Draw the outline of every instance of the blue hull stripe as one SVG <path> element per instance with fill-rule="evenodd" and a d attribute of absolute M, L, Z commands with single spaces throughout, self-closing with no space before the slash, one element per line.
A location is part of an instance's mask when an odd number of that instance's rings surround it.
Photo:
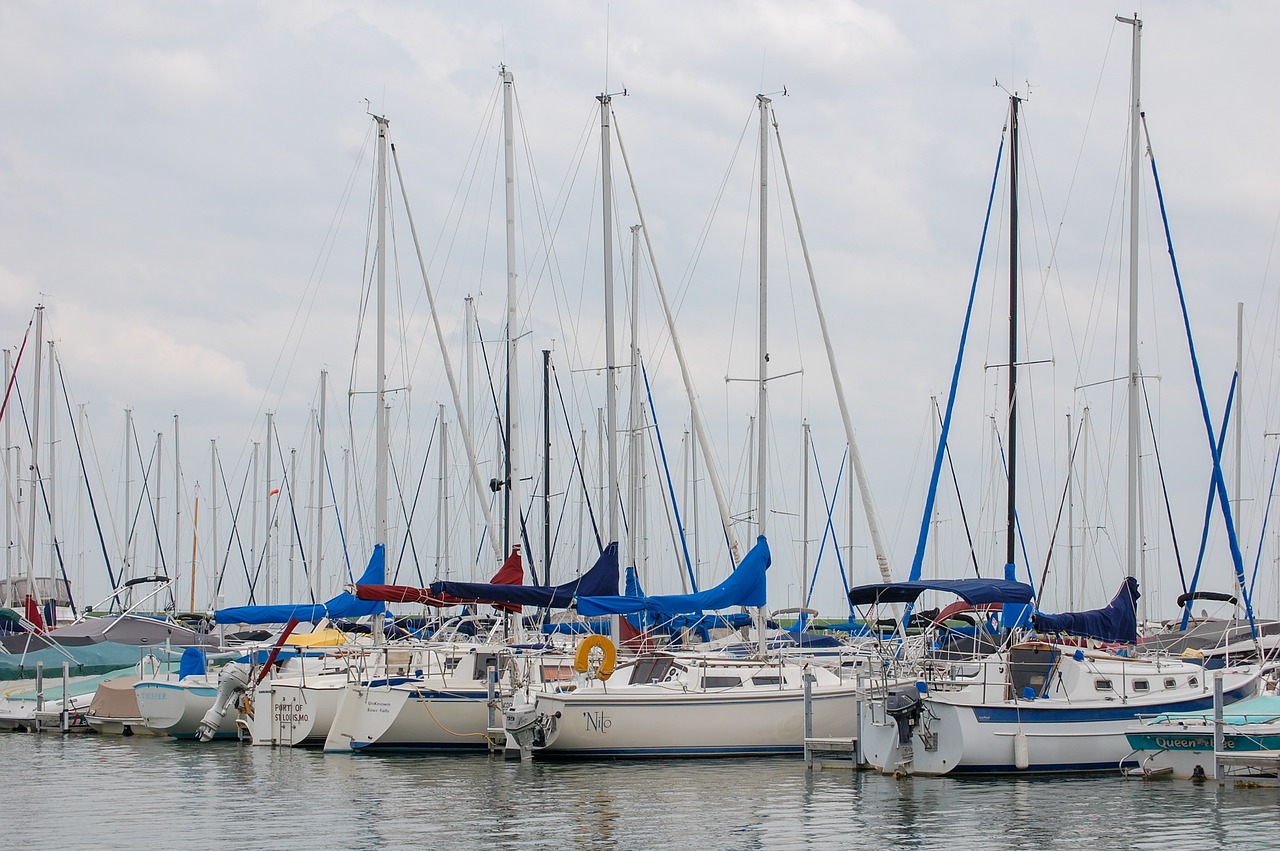
<path fill-rule="evenodd" d="M 1139 715 L 1146 716 L 1170 713 L 1211 709 L 1213 701 L 1212 696 L 1173 703 L 1153 705 L 1124 705 L 1084 708 L 1040 708 L 1033 702 L 1020 703 L 1016 708 L 1004 707 L 977 706 L 973 707 L 976 720 L 980 723 L 1045 723 L 1115 721 L 1136 720 Z M 1242 699 L 1255 692 L 1252 686 L 1234 690 L 1224 695 L 1224 700 L 1228 703 Z"/>

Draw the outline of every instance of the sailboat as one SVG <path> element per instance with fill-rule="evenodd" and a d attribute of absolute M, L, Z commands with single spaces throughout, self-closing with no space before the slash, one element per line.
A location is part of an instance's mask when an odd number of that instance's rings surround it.
<path fill-rule="evenodd" d="M 855 606 L 913 602 L 925 591 L 952 591 L 971 604 L 996 603 L 1002 611 L 990 629 L 980 613 L 972 645 L 986 648 L 977 654 L 947 651 L 954 631 L 938 623 L 927 628 L 922 642 L 940 648 L 910 662 L 920 673 L 918 682 L 886 687 L 861 705 L 861 745 L 867 764 L 888 774 L 920 774 L 1109 771 L 1133 756 L 1125 732 L 1139 716 L 1202 709 L 1213 704 L 1211 676 L 1201 664 L 1182 659 L 1136 654 L 1138 582 L 1133 575 L 1136 553 L 1137 372 L 1135 315 L 1130 318 L 1130 363 L 1129 574 L 1109 606 L 1073 617 L 1047 618 L 1037 624 L 1047 633 L 1071 633 L 1063 639 L 1028 631 L 1031 587 L 1014 581 L 1016 518 L 1014 494 L 1016 463 L 1017 267 L 1018 95 L 1010 96 L 1010 323 L 1007 558 L 1005 580 L 964 580 L 983 590 L 960 592 L 954 584 L 918 581 L 856 588 L 848 595 Z M 1227 703 L 1241 699 L 1258 690 L 1261 670 L 1257 665 L 1235 665 L 1219 670 Z M 1134 27 L 1134 71 L 1132 111 L 1134 200 L 1136 196 L 1139 121 L 1137 65 L 1141 20 L 1119 18 Z M 1130 238 L 1132 286 L 1136 285 L 1136 239 Z M 1021 586 L 1020 591 L 993 590 L 999 581 Z M 1131 238 L 1136 232 L 1136 218 L 1131 218 Z M 946 430 L 937 450 L 941 458 Z"/>
<path fill-rule="evenodd" d="M 756 512 L 757 540 L 727 579 L 712 589 L 685 595 L 597 597 L 580 596 L 575 607 L 579 615 L 590 617 L 643 614 L 659 620 L 740 606 L 752 613 L 756 638 L 754 651 L 747 659 L 722 653 L 660 652 L 642 654 L 619 664 L 614 646 L 604 639 L 582 644 L 575 659 L 576 678 L 569 684 L 518 693 L 504 715 L 508 754 L 527 760 L 534 755 L 561 757 L 669 757 L 766 755 L 802 752 L 806 735 L 852 738 L 858 687 L 838 658 L 828 666 L 811 657 L 766 653 L 767 569 L 772 560 L 765 532 L 768 517 L 766 471 L 768 374 L 766 253 L 768 134 L 771 98 L 758 94 L 761 145 L 759 327 L 757 424 L 758 432 Z"/>

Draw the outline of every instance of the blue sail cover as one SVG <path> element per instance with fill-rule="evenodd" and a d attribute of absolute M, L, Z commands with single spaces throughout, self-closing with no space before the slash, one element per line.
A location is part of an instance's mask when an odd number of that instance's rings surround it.
<path fill-rule="evenodd" d="M 923 592 L 931 590 L 941 591 L 956 595 L 971 605 L 995 603 L 1030 603 L 1035 593 L 1029 584 L 1008 580 L 974 578 L 950 580 L 942 579 L 870 584 L 856 587 L 847 594 L 853 606 L 892 603 L 913 603 Z"/>
<path fill-rule="evenodd" d="M 431 583 L 428 591 L 435 596 L 446 594 L 459 598 L 487 603 L 505 603 L 546 608 L 568 608 L 576 595 L 583 594 L 599 595 L 616 593 L 619 579 L 618 544 L 614 541 L 604 549 L 593 567 L 574 581 L 557 586 L 522 586 L 442 581 Z"/>
<path fill-rule="evenodd" d="M 771 556 L 765 536 L 759 536 L 756 544 L 741 561 L 732 574 L 717 586 L 702 592 L 680 595 L 638 596 L 579 596 L 575 605 L 579 614 L 588 617 L 617 614 L 629 614 L 648 611 L 671 615 L 721 609 L 739 606 L 758 607 L 767 605 L 766 571 L 771 563 Z"/>
<path fill-rule="evenodd" d="M 285 623 L 295 618 L 301 622 L 316 622 L 325 618 L 352 618 L 382 613 L 385 609 L 385 603 L 378 601 L 364 601 L 345 590 L 324 604 L 291 604 L 235 607 L 217 610 L 215 614 L 215 622 L 221 624 L 272 624 Z M 385 547 L 380 544 L 375 547 L 368 566 L 356 584 L 381 584 L 385 582 Z"/>
<path fill-rule="evenodd" d="M 1065 633 L 1070 635 L 1112 642 L 1137 643 L 1136 603 L 1139 595 L 1137 579 L 1128 576 L 1111 602 L 1105 608 L 1081 612 L 1052 615 L 1037 613 L 1033 615 L 1033 625 L 1037 631 Z"/>

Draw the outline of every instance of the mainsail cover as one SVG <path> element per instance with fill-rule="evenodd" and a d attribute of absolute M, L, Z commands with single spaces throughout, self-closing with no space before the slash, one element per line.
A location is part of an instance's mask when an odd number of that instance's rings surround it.
<path fill-rule="evenodd" d="M 1137 643 L 1136 603 L 1140 596 L 1137 579 L 1128 576 L 1111 602 L 1105 608 L 1080 612 L 1052 615 L 1037 613 L 1033 614 L 1033 625 L 1038 631 L 1064 633 L 1075 636 L 1112 642 Z"/>
<path fill-rule="evenodd" d="M 758 607 L 767 605 L 766 572 L 771 563 L 771 556 L 766 539 L 762 534 L 731 575 L 714 588 L 692 594 L 647 596 L 579 596 L 576 605 L 577 612 L 584 617 L 592 617 L 617 614 L 629 614 L 646 611 L 669 615 L 715 610 L 739 606 Z"/>
<path fill-rule="evenodd" d="M 360 600 L 402 603 L 422 603 L 430 606 L 443 607 L 472 603 L 483 602 L 475 599 L 464 599 L 448 594 L 433 595 L 429 588 L 420 588 L 409 586 L 374 584 L 357 584 L 355 590 L 356 595 Z M 491 580 L 490 584 L 517 586 L 523 583 L 523 566 L 518 544 Z M 509 607 L 499 606 L 505 610 L 519 611 L 519 607 Z"/>
<path fill-rule="evenodd" d="M 214 622 L 222 624 L 272 624 L 285 623 L 293 619 L 303 622 L 316 622 L 325 618 L 352 618 L 382 613 L 386 606 L 380 601 L 364 601 L 346 590 L 323 604 L 291 604 L 234 607 L 216 610 Z M 385 546 L 380 544 L 375 547 L 367 568 L 360 578 L 359 584 L 376 584 L 385 581 Z"/>
<path fill-rule="evenodd" d="M 433 583 L 427 589 L 432 596 L 450 595 L 457 598 L 488 603 L 503 603 L 544 608 L 568 608 L 576 596 L 615 594 L 618 588 L 619 573 L 617 550 L 618 546 L 615 541 L 604 548 L 593 567 L 573 581 L 557 586 L 529 586 L 441 581 Z"/>

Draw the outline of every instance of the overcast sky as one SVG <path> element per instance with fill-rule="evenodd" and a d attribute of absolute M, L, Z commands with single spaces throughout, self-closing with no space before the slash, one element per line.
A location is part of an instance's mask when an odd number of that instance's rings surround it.
<path fill-rule="evenodd" d="M 407 3 L 13 2 L 0 6 L 0 300 L 2 344 L 16 351 L 36 304 L 43 302 L 74 404 L 86 404 L 94 466 L 119 539 L 131 513 L 123 506 L 123 409 L 132 407 L 144 454 L 180 415 L 188 551 L 195 482 L 203 481 L 208 512 L 209 440 L 216 439 L 234 492 L 271 410 L 304 469 L 320 370 L 331 369 L 332 450 L 368 441 L 368 396 L 353 396 L 354 437 L 345 434 L 348 389 L 366 392 L 372 322 L 361 318 L 372 141 L 367 109 L 387 116 L 457 366 L 463 364 L 463 296 L 475 295 L 486 339 L 501 339 L 505 295 L 499 126 L 499 65 L 516 75 L 524 465 L 540 440 L 540 350 L 552 349 L 575 429 L 586 429 L 593 459 L 603 354 L 597 94 L 610 91 L 663 281 L 672 295 L 735 515 L 750 511 L 746 438 L 754 388 L 724 380 L 755 375 L 758 92 L 770 93 L 895 577 L 905 579 L 916 544 L 931 457 L 930 397 L 944 404 L 1011 91 L 1023 95 L 1023 335 L 1025 413 L 1020 512 L 1036 585 L 1052 552 L 1044 608 L 1104 604 L 1123 577 L 1123 415 L 1114 379 L 1125 372 L 1127 121 L 1131 29 L 1113 18 L 1135 10 L 1102 2 Z M 1273 107 L 1280 11 L 1269 3 L 1144 3 L 1142 90 L 1214 422 L 1221 418 L 1235 357 L 1236 302 L 1246 304 L 1243 480 L 1238 505 L 1248 573 L 1252 574 L 1276 449 L 1274 237 L 1280 209 L 1280 114 Z M 800 420 L 808 417 L 827 490 L 837 476 L 844 441 L 776 149 L 771 153 L 770 370 L 803 374 L 771 383 L 771 605 L 799 602 Z M 1185 570 L 1194 565 L 1208 485 L 1209 453 L 1144 158 L 1142 361 Z M 1007 177 L 1002 166 L 951 445 L 982 574 L 998 575 L 1003 559 L 1003 497 L 994 424 L 1002 416 L 1006 354 Z M 397 461 L 414 478 L 427 455 L 436 404 L 451 405 L 398 197 L 388 382 L 396 387 Z M 678 496 L 689 411 L 646 257 L 641 278 L 641 340 Z M 1145 579 L 1155 617 L 1170 617 L 1180 586 L 1150 439 L 1144 457 L 1148 551 Z M 973 574 L 950 472 L 944 477 L 931 575 Z M 629 227 L 638 215 L 614 145 L 620 347 L 628 341 Z M 1091 423 L 1068 535 L 1065 515 L 1049 548 L 1065 478 L 1066 416 L 1077 426 L 1087 404 Z M 680 588 L 654 473 L 649 485 L 650 586 Z M 704 581 L 727 570 L 705 481 L 700 486 Z M 1203 587 L 1230 588 L 1226 538 L 1214 527 Z M 1262 552 L 1259 606 L 1276 614 L 1275 534 Z M 877 579 L 859 509 L 850 582 Z M 839 574 L 827 550 L 818 584 L 822 610 L 838 615 Z M 434 551 L 434 471 L 424 489 L 419 547 Z M 568 445 L 558 441 L 554 493 L 566 490 Z M 576 537 L 578 497 L 569 496 L 561 538 Z M 814 480 L 811 562 L 822 535 Z M 88 582 L 102 584 L 100 558 L 88 553 Z M 481 461 L 485 480 L 500 471 L 491 448 Z M 368 534 L 365 515 L 348 519 L 352 536 Z M 360 334 L 362 370 L 349 367 Z M 835 525 L 848 547 L 842 504 Z M 439 571 L 422 556 L 424 579 Z"/>

